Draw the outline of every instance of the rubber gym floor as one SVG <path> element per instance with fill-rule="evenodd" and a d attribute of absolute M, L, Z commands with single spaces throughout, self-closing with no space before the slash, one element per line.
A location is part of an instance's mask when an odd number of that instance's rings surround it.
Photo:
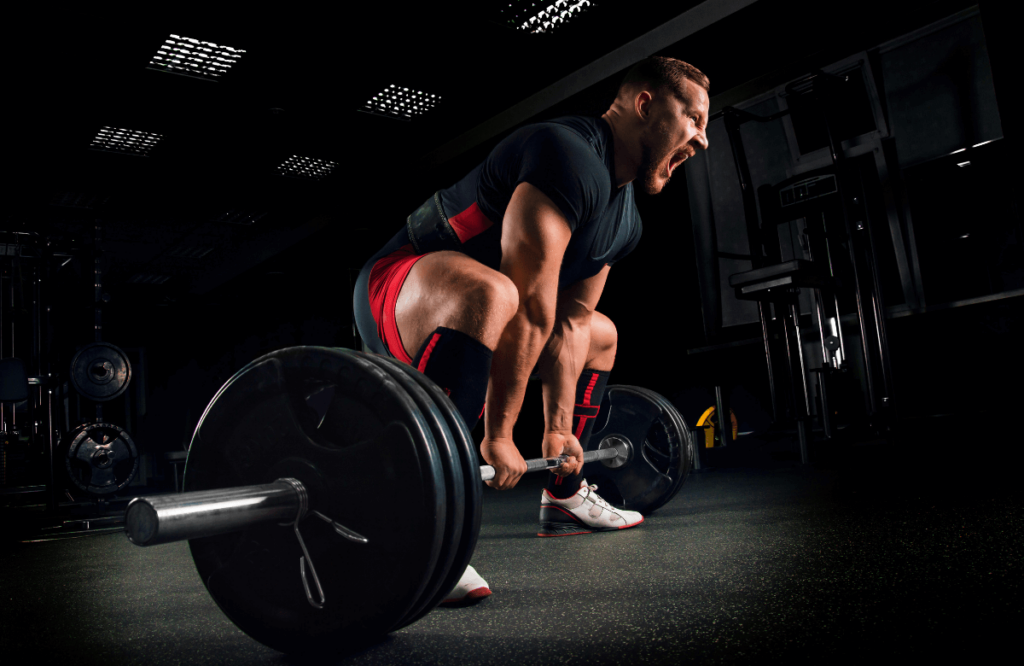
<path fill-rule="evenodd" d="M 486 491 L 484 522 L 473 562 L 495 593 L 471 608 L 440 609 L 370 648 L 344 657 L 344 646 L 316 663 L 375 664 L 581 664 L 858 663 L 877 658 L 1004 659 L 1021 625 L 1024 516 L 1015 465 L 966 461 L 954 439 L 937 445 L 940 428 L 895 452 L 883 444 L 846 447 L 838 456 L 806 466 L 776 460 L 691 474 L 678 496 L 636 528 L 612 533 L 541 540 L 534 535 L 543 474 L 527 476 L 513 492 Z M 5 543 L 0 570 L 0 649 L 6 663 L 143 664 L 300 664 L 248 638 L 222 615 L 196 575 L 185 542 L 139 549 L 117 534 L 35 543 Z"/>

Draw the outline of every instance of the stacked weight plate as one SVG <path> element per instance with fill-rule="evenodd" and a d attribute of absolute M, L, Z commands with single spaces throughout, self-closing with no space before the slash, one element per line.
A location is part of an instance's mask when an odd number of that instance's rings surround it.
<path fill-rule="evenodd" d="M 678 463 L 668 468 L 667 472 L 673 479 L 673 483 L 668 494 L 647 511 L 652 511 L 670 501 L 680 490 L 692 467 L 693 457 L 696 453 L 694 446 L 692 432 L 679 412 L 666 398 L 649 389 L 634 387 L 632 388 L 647 394 L 653 402 L 657 403 L 663 410 L 664 418 L 671 426 L 665 428 L 664 438 L 672 443 L 666 445 L 673 447 L 679 446 L 680 451 L 680 458 Z M 658 444 L 652 443 L 651 446 L 658 447 Z"/>
<path fill-rule="evenodd" d="M 410 366 L 386 357 L 375 355 L 363 356 L 385 369 L 410 393 L 425 412 L 435 413 L 439 418 L 432 421 L 435 425 L 435 439 L 443 461 L 450 465 L 444 473 L 449 492 L 448 524 L 445 533 L 445 544 L 430 582 L 414 608 L 395 629 L 413 623 L 435 608 L 455 586 L 469 563 L 479 535 L 482 510 L 482 484 L 480 480 L 480 462 L 472 436 L 452 401 L 438 386 Z"/>
<path fill-rule="evenodd" d="M 311 507 L 368 539 L 366 545 L 339 538 L 329 523 L 311 516 L 300 522 L 300 530 L 325 596 L 322 609 L 315 608 L 306 597 L 319 598 L 307 561 L 291 526 L 258 524 L 239 532 L 189 540 L 197 570 L 211 595 L 232 622 L 258 641 L 283 652 L 333 654 L 380 637 L 430 610 L 461 551 L 466 524 L 464 464 L 444 415 L 411 380 L 373 357 L 345 350 L 301 346 L 271 353 L 246 366 L 225 384 L 204 413 L 191 444 L 185 472 L 185 492 L 268 483 L 285 476 L 298 479 L 309 490 Z M 462 484 L 462 494 L 448 491 Z"/>
<path fill-rule="evenodd" d="M 456 584 L 472 555 L 480 531 L 482 490 L 480 462 L 473 439 L 450 399 L 421 373 L 392 359 L 344 349 L 293 347 L 263 356 L 239 371 L 221 388 L 203 414 L 190 446 L 184 481 L 185 492 L 268 484 L 281 478 L 295 478 L 307 489 L 311 511 L 299 524 L 304 551 L 292 525 L 256 521 L 244 530 L 189 540 L 191 552 L 202 581 L 223 612 L 248 635 L 281 652 L 335 655 L 357 648 L 416 621 L 432 610 Z M 631 461 L 617 468 L 592 462 L 585 473 L 604 478 L 626 508 L 649 512 L 669 501 L 683 483 L 694 455 L 688 428 L 669 402 L 651 390 L 613 385 L 607 391 L 589 446 L 597 448 L 605 436 L 632 442 Z M 359 544 L 336 534 L 331 520 L 368 539 Z"/>
<path fill-rule="evenodd" d="M 632 458 L 628 465 L 613 469 L 601 463 L 589 463 L 583 471 L 589 482 L 598 483 L 601 496 L 619 507 L 648 514 L 671 500 L 681 487 L 690 469 L 693 452 L 690 432 L 678 411 L 663 397 L 651 390 L 632 386 L 612 385 L 607 387 L 598 417 L 587 445 L 588 450 L 599 447 L 602 440 L 608 435 L 628 438 L 632 445 Z"/>

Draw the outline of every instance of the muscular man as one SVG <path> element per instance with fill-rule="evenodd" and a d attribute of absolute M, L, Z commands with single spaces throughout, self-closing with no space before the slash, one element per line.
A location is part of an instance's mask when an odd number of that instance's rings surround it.
<path fill-rule="evenodd" d="M 670 58 L 650 57 L 630 69 L 609 109 L 599 118 L 567 117 L 522 127 L 500 142 L 483 162 L 453 186 L 436 193 L 408 217 L 406 225 L 364 265 L 356 284 L 354 298 L 356 324 L 369 350 L 412 364 L 446 391 L 471 430 L 481 417 L 485 418 L 480 454 L 496 471 L 490 487 L 512 489 L 527 467 L 511 436 L 531 373 L 541 378 L 544 411 L 543 456 L 568 455 L 570 460 L 554 470 L 542 494 L 539 536 L 556 536 L 622 529 L 640 524 L 642 515 L 610 506 L 581 478 L 582 456 L 615 356 L 617 336 L 613 322 L 595 310 L 612 265 L 637 247 L 642 225 L 633 200 L 633 180 L 650 195 L 661 191 L 679 165 L 699 149 L 707 149 L 708 79 L 692 65 Z M 480 597 L 491 593 L 471 566 L 449 600 Z"/>

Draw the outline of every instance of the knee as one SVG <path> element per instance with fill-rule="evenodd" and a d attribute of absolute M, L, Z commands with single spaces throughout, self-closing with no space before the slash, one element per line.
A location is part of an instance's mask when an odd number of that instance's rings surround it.
<path fill-rule="evenodd" d="M 594 311 L 591 320 L 591 345 L 590 355 L 592 362 L 605 367 L 595 367 L 595 369 L 611 369 L 617 349 L 617 329 L 611 319 L 599 312 Z"/>
<path fill-rule="evenodd" d="M 490 271 L 476 280 L 470 295 L 470 306 L 480 312 L 486 319 L 503 328 L 512 318 L 518 309 L 519 303 L 519 296 L 518 291 L 512 280 L 503 274 L 496 271 Z"/>

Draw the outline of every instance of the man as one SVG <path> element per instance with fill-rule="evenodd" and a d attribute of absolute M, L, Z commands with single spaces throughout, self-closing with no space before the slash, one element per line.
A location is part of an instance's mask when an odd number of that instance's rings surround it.
<path fill-rule="evenodd" d="M 583 453 L 614 361 L 617 337 L 613 322 L 595 309 L 612 265 L 635 248 L 642 224 L 633 200 L 633 180 L 649 194 L 659 193 L 682 162 L 707 145 L 708 79 L 694 67 L 674 59 L 653 56 L 631 68 L 609 109 L 599 118 L 569 117 L 522 127 L 500 142 L 483 162 L 455 185 L 440 191 L 409 216 L 406 226 L 365 265 L 355 286 L 355 320 L 368 349 L 412 364 L 446 391 L 471 430 L 482 416 L 486 430 L 480 448 L 482 458 L 496 469 L 491 488 L 514 488 L 527 466 L 511 437 L 532 372 L 541 378 L 544 409 L 543 456 L 567 455 L 570 459 L 551 474 L 542 496 L 540 536 L 559 536 L 628 528 L 643 522 L 640 513 L 617 510 L 601 499 L 580 475 Z M 447 601 L 458 601 L 490 595 L 485 581 L 470 567 Z"/>

